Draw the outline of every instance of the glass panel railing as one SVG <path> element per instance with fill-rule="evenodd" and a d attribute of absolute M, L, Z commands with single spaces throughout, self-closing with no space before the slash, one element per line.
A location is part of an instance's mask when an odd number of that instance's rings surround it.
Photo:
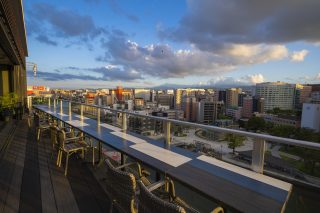
<path fill-rule="evenodd" d="M 193 152 L 207 155 L 244 168 L 250 169 L 256 166 L 263 168 L 263 174 L 271 176 L 294 184 L 292 195 L 290 197 L 286 212 L 290 212 L 298 210 L 302 212 L 306 212 L 313 209 L 318 209 L 320 205 L 317 201 L 320 194 L 320 152 L 317 144 L 306 141 L 295 140 L 288 138 L 283 138 L 232 129 L 225 129 L 216 127 L 165 119 L 142 115 L 125 112 L 125 113 L 103 108 L 100 115 L 101 122 L 107 123 L 122 128 L 124 120 L 127 125 L 127 130 L 157 140 L 164 141 L 169 136 L 171 140 L 171 145 L 183 148 Z M 190 200 L 197 196 L 202 196 L 198 192 L 178 183 L 177 188 L 180 194 L 187 195 L 191 189 Z M 87 106 L 83 108 L 83 114 L 88 117 L 95 119 L 97 118 L 97 107 Z M 103 153 L 119 161 L 121 154 L 107 147 L 103 147 Z M 72 103 L 72 113 L 81 114 L 81 108 L 79 103 Z M 209 212 L 208 208 L 195 204 L 196 208 Z M 45 100 L 41 99 L 35 99 L 33 103 L 41 103 L 46 104 Z M 211 203 L 207 206 L 212 208 L 212 203 L 204 199 L 203 203 Z M 169 135 L 165 130 L 169 122 Z M 257 148 L 256 144 L 262 144 L 262 148 Z M 252 164 L 258 164 L 262 158 L 262 166 Z M 122 119 L 125 114 L 126 120 Z M 185 197 L 186 201 L 190 198 Z M 64 110 L 67 107 L 63 105 Z"/>

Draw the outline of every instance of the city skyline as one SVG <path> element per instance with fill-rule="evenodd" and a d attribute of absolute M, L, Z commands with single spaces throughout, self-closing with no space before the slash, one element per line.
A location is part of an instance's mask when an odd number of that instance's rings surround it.
<path fill-rule="evenodd" d="M 28 60 L 38 65 L 37 78 L 33 78 L 32 68 L 28 68 L 28 85 L 45 85 L 57 88 L 101 88 L 122 85 L 126 87 L 155 87 L 166 84 L 172 84 L 194 86 L 251 85 L 267 81 L 282 81 L 292 83 L 320 83 L 319 52 L 320 35 L 317 9 L 320 3 L 314 0 L 305 0 L 303 4 L 286 0 L 250 4 L 246 2 L 232 1 L 222 6 L 218 1 L 151 1 L 79 0 L 46 2 L 39 0 L 24 1 L 25 18 L 28 38 L 29 56 Z"/>

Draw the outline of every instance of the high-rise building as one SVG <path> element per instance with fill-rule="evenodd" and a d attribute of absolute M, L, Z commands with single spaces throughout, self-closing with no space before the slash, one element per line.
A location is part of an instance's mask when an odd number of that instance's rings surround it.
<path fill-rule="evenodd" d="M 150 101 L 153 102 L 156 100 L 156 91 L 155 90 L 151 90 L 150 93 Z"/>
<path fill-rule="evenodd" d="M 265 113 L 264 112 L 264 98 L 258 97 L 259 96 L 254 96 L 253 99 L 253 112 Z"/>
<path fill-rule="evenodd" d="M 242 117 L 247 118 L 251 118 L 253 113 L 253 98 L 250 96 L 246 96 L 248 97 L 244 97 L 243 100 L 242 115 Z"/>
<path fill-rule="evenodd" d="M 122 95 L 123 91 L 123 88 L 121 86 L 117 86 L 115 90 L 115 94 L 118 101 L 123 101 Z"/>
<path fill-rule="evenodd" d="M 163 106 L 167 106 L 171 109 L 173 109 L 173 105 L 174 101 L 173 103 L 174 96 L 169 94 L 158 94 L 157 99 L 158 106 L 159 105 Z"/>
<path fill-rule="evenodd" d="M 315 91 L 311 93 L 311 102 L 314 103 L 320 103 L 320 91 Z"/>
<path fill-rule="evenodd" d="M 226 115 L 231 117 L 235 120 L 239 120 L 242 116 L 242 107 L 228 107 L 230 108 L 226 108 Z"/>
<path fill-rule="evenodd" d="M 300 109 L 302 108 L 302 104 L 311 101 L 311 98 L 312 86 L 303 85 L 299 84 L 296 84 L 295 92 L 294 105 L 295 108 Z"/>
<path fill-rule="evenodd" d="M 301 122 L 301 127 L 304 128 L 309 128 L 315 130 L 316 132 L 320 132 L 320 104 L 304 103 L 303 106 Z"/>
<path fill-rule="evenodd" d="M 182 94 L 184 90 L 182 89 L 176 89 L 174 92 L 174 108 L 177 109 L 181 109 L 182 97 L 183 94 Z"/>
<path fill-rule="evenodd" d="M 184 112 L 184 117 L 186 121 L 190 121 L 195 122 L 197 118 L 197 108 L 198 106 L 196 97 L 192 96 L 193 97 L 183 97 L 182 104 L 182 109 Z"/>
<path fill-rule="evenodd" d="M 267 83 L 262 83 L 256 84 L 256 95 L 260 97 L 264 98 L 265 102 L 264 109 L 267 110 L 271 110 L 275 108 L 279 108 L 285 110 L 292 110 L 294 105 L 295 90 L 295 86 L 296 85 L 287 83 L 281 82 L 265 82 Z"/>
<path fill-rule="evenodd" d="M 125 109 L 130 110 L 128 111 L 132 111 L 134 108 L 134 104 L 133 100 L 127 100 L 125 103 Z"/>
<path fill-rule="evenodd" d="M 137 98 L 143 98 L 146 102 L 151 100 L 151 94 L 150 89 L 134 89 L 134 97 Z"/>
<path fill-rule="evenodd" d="M 144 99 L 142 98 L 135 98 L 134 101 L 134 106 L 137 108 L 142 108 L 144 105 Z"/>
<path fill-rule="evenodd" d="M 220 90 L 218 93 L 218 101 L 224 101 L 222 102 L 226 103 L 226 91 L 224 90 Z"/>
<path fill-rule="evenodd" d="M 238 96 L 240 92 L 241 94 L 241 89 L 239 88 L 231 88 L 226 90 L 226 107 L 237 107 L 238 105 Z"/>
<path fill-rule="evenodd" d="M 202 101 L 198 102 L 198 110 L 197 121 L 200 123 L 206 124 L 210 125 L 214 123 L 217 118 L 219 108 L 224 104 L 221 102 L 214 102 L 206 100 L 200 100 Z"/>
<path fill-rule="evenodd" d="M 243 101 L 245 96 L 246 98 L 247 94 L 243 92 L 242 92 L 238 94 L 238 106 L 242 107 L 243 105 Z"/>
<path fill-rule="evenodd" d="M 101 99 L 102 97 L 102 105 L 110 106 L 113 105 L 114 101 L 113 103 L 114 100 L 113 100 L 111 95 L 102 95 Z"/>
<path fill-rule="evenodd" d="M 122 94 L 122 101 L 126 101 L 134 99 L 133 98 L 133 90 L 131 89 L 123 89 Z"/>

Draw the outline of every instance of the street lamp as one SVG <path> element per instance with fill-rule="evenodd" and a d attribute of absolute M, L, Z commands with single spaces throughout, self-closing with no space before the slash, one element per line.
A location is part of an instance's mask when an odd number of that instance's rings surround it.
<path fill-rule="evenodd" d="M 34 77 L 36 77 L 37 69 L 37 64 L 32 62 L 27 62 L 28 65 L 32 66 L 33 74 L 34 72 Z"/>

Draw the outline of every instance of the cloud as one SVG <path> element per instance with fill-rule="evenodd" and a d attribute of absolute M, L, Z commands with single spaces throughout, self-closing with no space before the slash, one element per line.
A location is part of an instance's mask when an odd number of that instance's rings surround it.
<path fill-rule="evenodd" d="M 102 40 L 102 47 L 105 51 L 104 55 L 97 58 L 97 60 L 123 66 L 125 69 L 138 71 L 143 76 L 162 78 L 180 78 L 188 76 L 205 75 L 221 75 L 229 71 L 234 70 L 237 66 L 253 64 L 265 63 L 272 60 L 280 60 L 286 58 L 288 54 L 287 47 L 280 45 L 242 45 L 236 44 L 232 45 L 228 45 L 216 52 L 203 51 L 196 48 L 175 50 L 167 44 L 150 44 L 145 46 L 141 46 L 136 42 L 129 40 L 127 35 L 120 31 L 110 32 L 108 40 Z"/>
<path fill-rule="evenodd" d="M 54 72 L 37 71 L 37 78 L 49 81 L 73 80 L 77 79 L 78 80 L 85 80 L 106 81 L 124 81 L 129 82 L 131 81 L 143 79 L 140 73 L 134 70 L 125 70 L 121 67 L 115 66 L 111 66 L 92 68 L 83 68 L 71 66 L 62 68 L 63 72 L 57 69 L 54 70 Z M 27 72 L 28 77 L 33 77 L 33 71 L 29 70 Z"/>
<path fill-rule="evenodd" d="M 252 75 L 248 75 L 242 78 L 244 80 L 250 83 L 255 84 L 265 82 L 265 79 L 263 75 L 261 74 L 256 74 Z"/>
<path fill-rule="evenodd" d="M 280 60 L 285 58 L 288 56 L 288 52 L 287 48 L 283 45 L 276 45 L 254 44 L 256 45 L 250 44 L 228 44 L 230 45 L 225 45 L 224 48 L 218 51 L 217 52 L 225 56 L 229 56 L 233 61 L 237 61 L 240 64 L 254 64 L 263 63 L 267 62 L 271 60 Z"/>
<path fill-rule="evenodd" d="M 72 80 L 76 79 L 85 80 L 100 80 L 97 77 L 89 75 L 82 75 L 70 74 L 58 72 L 53 72 L 37 71 L 37 75 L 36 78 L 39 78 L 47 81 L 51 81 Z M 33 76 L 33 72 L 31 71 L 27 71 L 27 76 L 31 78 Z"/>
<path fill-rule="evenodd" d="M 127 81 L 131 81 L 139 79 L 143 79 L 143 78 L 140 73 L 132 69 L 128 70 L 124 70 L 123 68 L 115 66 L 112 66 L 108 65 L 110 66 L 96 68 L 88 69 L 87 70 L 93 71 L 93 72 L 102 74 L 102 79 L 109 80 L 109 81 L 114 80 Z"/>
<path fill-rule="evenodd" d="M 319 73 L 315 76 L 314 80 L 320 80 L 320 73 Z"/>
<path fill-rule="evenodd" d="M 48 39 L 47 35 L 38 35 L 36 38 L 37 40 L 43 43 L 45 43 L 49 45 L 56 46 L 58 45 L 57 42 L 53 41 L 49 38 Z"/>
<path fill-rule="evenodd" d="M 39 41 L 47 44 L 56 46 L 57 42 L 53 40 L 62 39 L 66 39 L 64 40 L 72 39 L 72 43 L 87 43 L 100 35 L 107 34 L 107 31 L 104 29 L 96 26 L 91 16 L 85 15 L 80 14 L 72 10 L 65 9 L 61 9 L 53 5 L 46 3 L 39 3 L 32 5 L 32 10 L 28 10 L 28 15 L 26 19 L 27 27 L 27 31 L 29 36 L 34 36 Z"/>
<path fill-rule="evenodd" d="M 169 39 L 175 41 L 191 43 L 201 50 L 212 51 L 219 49 L 223 49 L 225 44 L 276 44 L 297 41 L 320 42 L 320 15 L 319 11 L 320 5 L 320 0 L 281 0 L 259 1 L 237 0 L 230 0 L 226 2 L 219 0 L 187 0 L 188 10 L 187 14 L 182 18 L 177 27 L 171 27 L 157 26 L 159 36 L 163 39 Z"/>
<path fill-rule="evenodd" d="M 309 51 L 304 49 L 304 50 L 299 51 L 295 51 L 291 54 L 290 59 L 291 61 L 296 62 L 300 62 L 304 61 L 305 57 L 308 55 Z"/>
<path fill-rule="evenodd" d="M 232 77 L 217 77 L 209 80 L 205 85 L 220 86 L 232 87 L 233 86 L 243 86 L 256 85 L 254 84 L 265 82 L 265 79 L 263 75 L 261 74 L 252 74 L 254 75 L 249 75 L 241 77 L 237 79 Z"/>
<path fill-rule="evenodd" d="M 127 12 L 122 8 L 119 5 L 116 0 L 107 0 L 107 2 L 111 9 L 115 14 L 121 15 L 125 17 L 129 20 L 135 22 L 139 22 L 139 17 L 135 15 L 131 14 Z"/>

